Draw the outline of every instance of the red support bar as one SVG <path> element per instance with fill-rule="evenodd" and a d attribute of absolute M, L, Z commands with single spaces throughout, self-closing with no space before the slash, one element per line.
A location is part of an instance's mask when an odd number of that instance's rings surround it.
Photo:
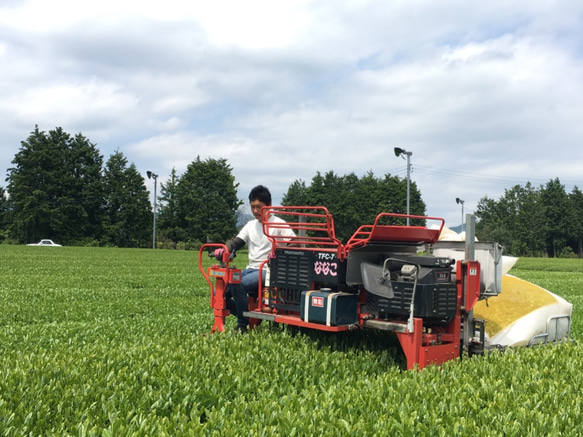
<path fill-rule="evenodd" d="M 309 322 L 304 321 L 299 315 L 291 314 L 280 314 L 274 313 L 272 322 L 279 323 L 301 327 L 309 328 L 321 331 L 334 332 L 340 332 L 349 330 L 352 327 L 348 325 L 330 326 L 324 324 Z M 258 314 L 259 318 L 263 315 Z M 251 315 L 254 311 L 250 311 Z"/>
<path fill-rule="evenodd" d="M 198 265 L 200 270 L 211 289 L 210 307 L 213 308 L 214 321 L 211 333 L 218 331 L 223 332 L 225 328 L 225 318 L 231 313 L 227 310 L 225 294 L 229 283 L 241 283 L 241 270 L 229 266 L 229 262 L 230 254 L 224 244 L 211 243 L 202 245 L 199 251 L 199 260 Z M 223 249 L 224 251 L 220 264 L 213 265 L 205 270 L 202 264 L 203 253 L 207 250 L 212 248 L 219 249 Z M 210 278 L 215 278 L 215 287 L 211 282 Z"/>
<path fill-rule="evenodd" d="M 431 342 L 436 337 L 432 336 L 427 337 L 423 332 L 423 319 L 419 318 L 414 318 L 414 325 L 413 333 L 406 329 L 406 332 L 395 332 L 398 338 L 407 360 L 407 369 L 410 370 L 415 368 L 422 369 L 428 365 L 434 364 L 438 365 L 450 360 L 460 357 L 461 352 L 459 335 L 461 331 L 460 317 L 456 316 L 452 320 L 446 329 L 453 335 L 442 336 L 441 342 Z"/>
<path fill-rule="evenodd" d="M 462 311 L 471 311 L 479 299 L 481 291 L 481 278 L 480 263 L 477 261 L 458 261 L 457 271 L 463 272 L 462 282 L 463 281 L 462 287 L 465 292 L 462 296 L 461 307 Z"/>
<path fill-rule="evenodd" d="M 422 345 L 422 336 L 423 320 L 419 318 L 414 318 L 413 332 L 395 332 L 400 343 L 407 360 L 407 370 L 415 368 L 416 363 L 421 369 L 421 364 L 419 361 L 420 349 Z"/>

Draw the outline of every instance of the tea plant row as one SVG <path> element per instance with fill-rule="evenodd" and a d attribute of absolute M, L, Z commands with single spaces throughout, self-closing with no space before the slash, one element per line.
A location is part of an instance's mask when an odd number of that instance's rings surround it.
<path fill-rule="evenodd" d="M 578 367 L 583 360 L 578 307 L 574 312 L 572 341 L 550 346 L 509 350 L 447 363 L 441 369 L 430 367 L 421 372 L 404 371 L 404 358 L 394 336 L 372 331 L 352 332 L 340 335 L 285 329 L 264 324 L 244 337 L 230 331 L 208 336 L 212 321 L 207 285 L 196 269 L 197 256 L 190 252 L 63 247 L 59 252 L 3 245 L 0 251 L 0 435 L 347 435 L 576 435 L 583 416 L 581 411 L 583 374 Z M 565 268 L 564 260 L 520 260 L 514 272 L 546 287 L 572 301 L 580 301 L 582 293 L 578 288 L 583 271 L 577 263 Z M 236 264 L 246 264 L 243 254 Z"/>

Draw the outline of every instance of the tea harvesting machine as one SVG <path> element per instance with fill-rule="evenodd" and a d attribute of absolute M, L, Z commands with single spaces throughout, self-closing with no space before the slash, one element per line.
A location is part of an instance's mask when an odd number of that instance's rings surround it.
<path fill-rule="evenodd" d="M 477 301 L 499 293 L 500 271 L 495 262 L 484 269 L 483 262 L 476 260 L 473 244 L 473 221 L 468 224 L 464 260 L 433 254 L 445 222 L 442 218 L 388 213 L 380 213 L 372 224 L 360 226 L 345 244 L 335 236 L 333 217 L 325 207 L 307 207 L 271 206 L 262 208 L 263 230 L 272 243 L 272 252 L 260 271 L 265 285 L 260 284 L 256 296 L 249 297 L 249 311 L 244 314 L 250 318 L 250 329 L 265 321 L 330 332 L 339 332 L 356 329 L 373 329 L 392 332 L 396 335 L 405 355 L 408 369 L 421 368 L 431 364 L 438 364 L 461 357 L 464 352 L 470 355 L 484 353 L 484 321 L 473 319 L 472 310 Z M 225 317 L 229 315 L 225 295 L 228 284 L 241 281 L 241 270 L 231 265 L 233 257 L 223 244 L 207 243 L 201 247 L 199 254 L 199 268 L 211 288 L 211 306 L 215 315 L 212 332 L 225 330 Z M 218 263 L 206 269 L 202 266 L 203 252 L 208 251 L 210 257 L 219 246 L 225 250 Z M 274 228 L 286 226 L 294 231 L 295 237 L 274 237 Z M 281 217 L 286 223 L 267 221 L 271 213 Z M 402 224 L 408 217 L 412 225 Z"/>

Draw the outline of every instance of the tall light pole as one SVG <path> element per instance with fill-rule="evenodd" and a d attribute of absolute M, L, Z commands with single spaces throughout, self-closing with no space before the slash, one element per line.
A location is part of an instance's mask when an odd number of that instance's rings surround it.
<path fill-rule="evenodd" d="M 156 209 L 157 187 L 157 181 L 158 175 L 150 171 L 147 171 L 147 175 L 149 179 L 153 178 L 154 180 L 154 193 L 153 214 L 153 249 L 156 249 Z"/>
<path fill-rule="evenodd" d="M 406 214 L 409 215 L 410 211 L 410 168 L 411 170 L 410 158 L 413 152 L 409 152 L 401 148 L 395 147 L 394 152 L 396 157 L 402 156 L 403 158 L 407 160 L 407 197 Z M 409 226 L 409 216 L 406 219 L 406 225 Z"/>
<path fill-rule="evenodd" d="M 461 216 L 462 232 L 464 229 L 464 205 L 465 201 L 458 197 L 457 199 L 456 197 L 456 202 L 457 204 L 461 204 Z"/>

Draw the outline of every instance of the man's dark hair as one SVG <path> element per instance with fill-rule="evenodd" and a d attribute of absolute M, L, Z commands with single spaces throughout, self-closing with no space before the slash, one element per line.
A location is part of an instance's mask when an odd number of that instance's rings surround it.
<path fill-rule="evenodd" d="M 268 188 L 262 185 L 258 185 L 252 189 L 249 195 L 249 201 L 251 202 L 257 200 L 263 203 L 267 206 L 271 206 L 272 203 L 271 194 Z"/>

